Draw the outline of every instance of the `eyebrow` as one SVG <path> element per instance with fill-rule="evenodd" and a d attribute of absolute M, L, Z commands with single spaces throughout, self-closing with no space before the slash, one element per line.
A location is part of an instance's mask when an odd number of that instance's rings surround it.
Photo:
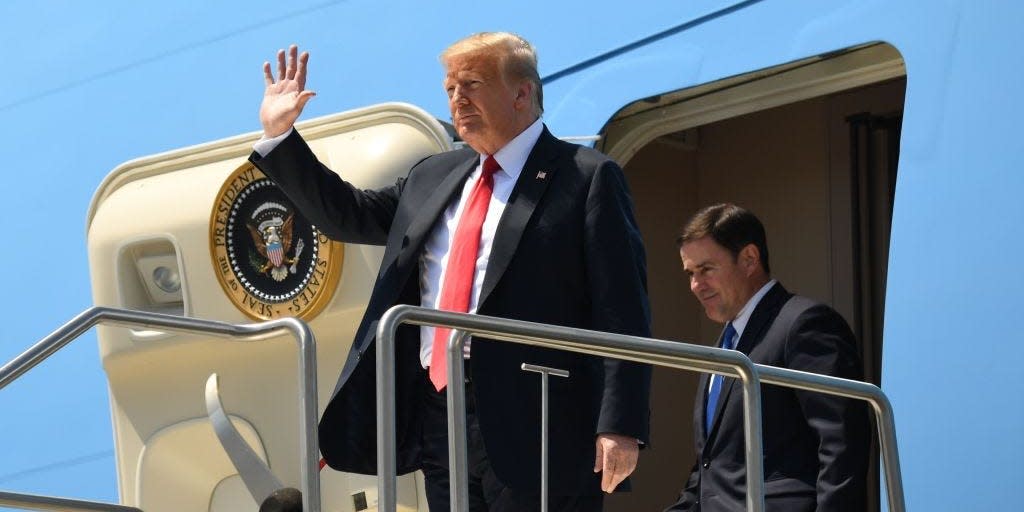
<path fill-rule="evenodd" d="M 698 270 L 706 269 L 714 266 L 713 262 L 707 261 L 702 261 L 702 262 L 695 264 L 692 269 L 687 269 L 684 263 L 684 271 L 689 273 L 693 273 L 693 269 Z"/>

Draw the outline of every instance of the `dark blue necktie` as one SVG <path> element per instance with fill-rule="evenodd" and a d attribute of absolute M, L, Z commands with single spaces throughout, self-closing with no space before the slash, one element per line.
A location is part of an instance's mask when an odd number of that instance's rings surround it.
<path fill-rule="evenodd" d="M 711 428 L 718 400 L 722 388 L 723 376 L 715 374 L 711 378 L 710 389 L 707 398 L 705 417 L 705 436 L 710 433 Z M 734 349 L 736 340 L 736 332 L 730 321 L 726 326 L 723 332 L 720 347 L 726 349 Z"/>

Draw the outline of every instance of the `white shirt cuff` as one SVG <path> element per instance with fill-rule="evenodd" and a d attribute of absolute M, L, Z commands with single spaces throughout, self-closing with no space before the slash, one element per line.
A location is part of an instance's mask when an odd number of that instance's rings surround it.
<path fill-rule="evenodd" d="M 264 157 L 270 153 L 274 149 L 288 136 L 294 131 L 294 128 L 290 128 L 289 130 L 282 134 L 273 138 L 269 138 L 265 135 L 253 145 L 254 151 L 258 153 L 260 157 Z"/>

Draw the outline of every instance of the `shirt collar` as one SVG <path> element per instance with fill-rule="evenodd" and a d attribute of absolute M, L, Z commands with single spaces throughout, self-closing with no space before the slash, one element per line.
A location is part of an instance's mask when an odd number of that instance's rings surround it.
<path fill-rule="evenodd" d="M 739 314 L 731 322 L 737 334 L 737 341 L 741 338 L 746 325 L 749 321 L 753 311 L 764 296 L 777 282 L 775 279 L 771 279 L 756 292 L 748 301 L 741 310 Z"/>
<path fill-rule="evenodd" d="M 524 167 L 528 157 L 543 131 L 543 123 L 539 117 L 533 123 L 493 155 L 503 171 L 515 181 Z M 481 154 L 481 163 L 485 160 L 487 155 Z"/>

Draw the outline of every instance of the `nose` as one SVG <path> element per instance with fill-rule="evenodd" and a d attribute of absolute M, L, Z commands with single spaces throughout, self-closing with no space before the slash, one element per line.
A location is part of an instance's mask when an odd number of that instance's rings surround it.
<path fill-rule="evenodd" d="M 690 277 L 690 287 L 691 291 L 695 294 L 699 294 L 699 292 L 704 286 L 704 282 L 695 275 Z"/>
<path fill-rule="evenodd" d="M 462 85 L 457 85 L 453 88 L 451 96 L 449 99 L 450 103 L 454 105 L 458 105 L 465 104 L 468 100 L 464 93 L 464 89 L 460 86 Z"/>

